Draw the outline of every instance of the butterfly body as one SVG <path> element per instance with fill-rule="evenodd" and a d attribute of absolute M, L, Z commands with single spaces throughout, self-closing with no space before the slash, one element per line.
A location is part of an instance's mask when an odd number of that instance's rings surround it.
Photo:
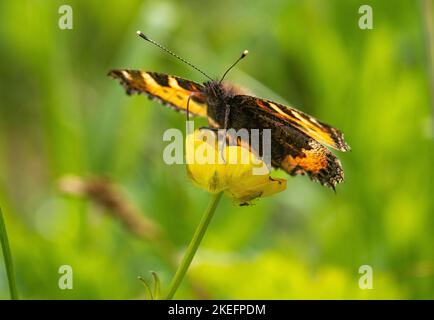
<path fill-rule="evenodd" d="M 296 109 L 267 100 L 244 94 L 236 87 L 222 81 L 208 81 L 201 84 L 181 78 L 160 73 L 131 70 L 113 70 L 108 73 L 125 87 L 127 94 L 144 93 L 150 98 L 162 103 L 178 111 L 187 111 L 187 105 L 190 115 L 207 117 L 210 128 L 239 129 L 271 129 L 271 163 L 273 167 L 282 169 L 291 175 L 306 174 L 313 180 L 334 189 L 337 184 L 343 181 L 343 171 L 340 161 L 323 144 L 341 151 L 349 151 L 349 146 L 345 143 L 342 132 Z M 253 149 L 257 154 L 262 151 Z"/>
<path fill-rule="evenodd" d="M 208 120 L 210 127 L 215 128 L 224 128 L 225 122 L 225 116 L 229 107 L 230 109 L 229 101 L 233 96 L 232 92 L 225 90 L 222 84 L 217 81 L 208 81 L 203 84 L 203 93 L 206 98 L 207 110 L 207 114 Z"/>

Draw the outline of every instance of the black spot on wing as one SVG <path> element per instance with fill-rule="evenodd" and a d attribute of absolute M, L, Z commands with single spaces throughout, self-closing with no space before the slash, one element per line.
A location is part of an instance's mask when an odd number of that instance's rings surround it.
<path fill-rule="evenodd" d="M 175 79 L 177 80 L 179 86 L 184 89 L 190 91 L 201 91 L 199 86 L 195 83 L 191 81 L 176 77 Z"/>
<path fill-rule="evenodd" d="M 169 86 L 168 75 L 162 73 L 148 72 L 149 75 L 161 86 L 165 87 Z"/>

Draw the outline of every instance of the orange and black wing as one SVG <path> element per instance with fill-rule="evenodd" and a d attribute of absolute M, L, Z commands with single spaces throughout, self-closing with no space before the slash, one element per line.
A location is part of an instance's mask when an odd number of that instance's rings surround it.
<path fill-rule="evenodd" d="M 244 96 L 239 99 L 249 100 L 249 105 L 262 109 L 262 110 L 285 123 L 295 128 L 321 143 L 328 146 L 341 151 L 347 151 L 351 149 L 345 141 L 341 131 L 305 113 L 293 108 L 267 100 L 249 96 Z"/>
<path fill-rule="evenodd" d="M 138 70 L 111 70 L 108 75 L 120 81 L 129 95 L 137 93 L 137 94 L 144 93 L 151 99 L 155 100 L 178 111 L 186 112 L 187 102 L 190 96 L 189 109 L 190 115 L 207 117 L 207 107 L 203 93 L 203 86 L 192 81 L 161 73 L 151 72 L 146 72 Z"/>
<path fill-rule="evenodd" d="M 326 148 L 316 141 L 312 139 L 308 139 L 306 146 L 298 149 L 291 145 L 287 146 L 283 146 L 285 156 L 281 157 L 282 153 L 279 153 L 277 158 L 279 167 L 291 175 L 306 174 L 314 181 L 320 182 L 321 184 L 329 187 L 335 189 L 336 185 L 344 181 L 344 174 L 342 166 L 338 158 L 334 155 Z"/>
<path fill-rule="evenodd" d="M 270 105 L 270 102 L 250 96 L 243 95 L 239 95 L 232 98 L 231 103 L 234 122 L 233 125 L 240 128 L 255 129 L 271 129 L 271 163 L 273 167 L 281 168 L 291 175 L 306 174 L 313 180 L 334 189 L 337 184 L 342 182 L 344 178 L 342 166 L 338 158 L 329 150 L 321 144 L 325 140 L 328 135 L 325 130 L 321 131 L 317 130 L 323 134 L 324 138 L 318 139 L 312 134 L 308 134 L 306 128 L 300 129 L 301 123 L 293 121 L 284 121 L 285 118 Z M 348 150 L 349 148 L 343 140 L 342 136 L 340 135 L 328 138 L 327 142 L 338 149 L 343 150 Z M 262 150 L 253 150 L 260 154 Z"/>

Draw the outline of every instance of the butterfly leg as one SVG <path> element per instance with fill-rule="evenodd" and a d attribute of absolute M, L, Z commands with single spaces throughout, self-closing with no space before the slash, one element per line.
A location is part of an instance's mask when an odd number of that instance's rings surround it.
<path fill-rule="evenodd" d="M 228 129 L 229 125 L 230 107 L 230 105 L 226 104 L 225 109 L 224 127 L 223 129 L 226 130 Z"/>
<path fill-rule="evenodd" d="M 189 121 L 189 106 L 191 97 L 195 94 L 193 93 L 191 93 L 188 97 L 187 101 L 186 112 L 186 120 Z"/>
<path fill-rule="evenodd" d="M 190 113 L 189 109 L 190 103 L 191 98 L 196 97 L 201 97 L 201 95 L 197 92 L 191 92 L 188 96 L 186 110 L 186 120 L 189 121 L 190 119 Z"/>
<path fill-rule="evenodd" d="M 218 141 L 218 146 L 221 156 L 222 160 L 223 158 L 223 163 L 226 164 L 225 156 L 224 154 L 226 143 L 227 138 L 227 134 L 225 130 L 223 133 L 219 130 L 223 130 L 222 129 L 209 127 L 205 126 L 203 126 L 198 129 L 200 130 L 208 130 L 212 132 L 217 136 Z"/>
<path fill-rule="evenodd" d="M 229 126 L 230 107 L 230 105 L 226 104 L 225 107 L 225 112 L 224 125 L 223 130 L 224 128 L 223 138 L 220 146 L 219 146 L 221 154 L 222 160 L 223 158 L 224 163 L 226 163 L 225 156 L 225 150 L 227 135 L 227 130 Z"/>

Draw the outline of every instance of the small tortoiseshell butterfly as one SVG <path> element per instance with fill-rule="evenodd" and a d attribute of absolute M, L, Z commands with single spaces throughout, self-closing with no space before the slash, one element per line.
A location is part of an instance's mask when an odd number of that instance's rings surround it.
<path fill-rule="evenodd" d="M 209 126 L 214 129 L 220 128 L 247 129 L 271 129 L 272 138 L 271 153 L 271 163 L 273 167 L 282 169 L 291 175 L 306 174 L 313 180 L 334 189 L 337 184 L 342 182 L 344 178 L 343 170 L 339 159 L 330 152 L 324 145 L 328 146 L 341 151 L 347 151 L 351 148 L 345 142 L 341 131 L 312 117 L 296 109 L 267 100 L 244 94 L 234 86 L 222 81 L 226 74 L 239 61 L 246 56 L 248 52 L 244 51 L 240 58 L 226 71 L 221 80 L 214 80 L 196 67 L 138 31 L 138 35 L 186 63 L 210 79 L 202 84 L 178 77 L 160 73 L 135 70 L 112 70 L 108 74 L 118 80 L 125 88 L 128 95 L 144 93 L 150 98 L 168 106 L 178 111 L 183 111 L 195 116 L 207 117 Z"/>

